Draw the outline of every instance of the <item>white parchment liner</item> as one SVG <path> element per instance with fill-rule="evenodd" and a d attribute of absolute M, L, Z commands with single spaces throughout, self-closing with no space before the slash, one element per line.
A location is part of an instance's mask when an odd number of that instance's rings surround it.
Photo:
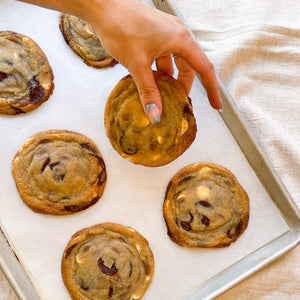
<path fill-rule="evenodd" d="M 285 232 L 288 228 L 280 213 L 265 191 L 219 115 L 209 105 L 202 87 L 196 79 L 190 95 L 193 103 L 198 129 L 197 136 L 193 144 L 182 156 L 172 163 L 163 167 L 151 168 L 135 165 L 121 158 L 113 149 L 105 134 L 103 117 L 106 100 L 111 91 L 120 79 L 129 73 L 120 64 L 108 69 L 97 70 L 87 66 L 80 59 L 65 43 L 58 27 L 58 13 L 48 10 L 14 1 L 4 0 L 0 2 L 0 30 L 12 30 L 28 36 L 37 42 L 48 57 L 55 76 L 55 86 L 53 94 L 49 100 L 36 110 L 30 113 L 13 117 L 0 116 L 0 186 L 0 219 L 13 242 L 22 261 L 49 300 L 70 299 L 62 281 L 60 270 L 61 257 L 65 247 L 71 236 L 81 228 L 104 222 L 114 222 L 134 228 L 148 240 L 155 257 L 155 274 L 151 285 L 144 297 L 145 300 L 162 299 L 160 300 L 181 299 L 188 295 L 206 280 Z M 97 204 L 82 212 L 69 216 L 51 216 L 34 213 L 20 200 L 11 172 L 11 161 L 22 143 L 35 133 L 50 129 L 63 129 L 72 130 L 86 135 L 97 144 L 106 164 L 108 179 L 104 194 Z M 166 186 L 173 175 L 184 166 L 199 161 L 213 162 L 224 166 L 232 171 L 248 194 L 250 199 L 250 219 L 248 227 L 244 234 L 230 247 L 222 249 L 190 249 L 181 247 L 171 241 L 168 237 L 162 213 L 162 207 Z M 150 0 L 145 2 L 152 5 Z"/>

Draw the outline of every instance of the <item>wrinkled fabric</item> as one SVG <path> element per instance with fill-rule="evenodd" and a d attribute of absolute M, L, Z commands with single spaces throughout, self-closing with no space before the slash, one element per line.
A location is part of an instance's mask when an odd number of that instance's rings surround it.
<path fill-rule="evenodd" d="M 225 1 L 215 0 L 206 1 L 202 0 L 174 0 L 176 5 L 204 51 L 213 64 L 217 73 L 236 103 L 255 137 L 280 176 L 283 182 L 297 204 L 300 208 L 300 58 L 300 0 L 242 0 L 238 1 L 230 0 Z M 218 298 L 219 300 L 234 299 L 300 299 L 300 246 L 285 255 Z"/>

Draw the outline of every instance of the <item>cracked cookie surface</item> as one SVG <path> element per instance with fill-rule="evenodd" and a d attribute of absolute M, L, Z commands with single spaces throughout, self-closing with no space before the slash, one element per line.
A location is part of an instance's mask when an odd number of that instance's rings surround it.
<path fill-rule="evenodd" d="M 35 109 L 48 100 L 53 91 L 54 85 L 53 81 L 54 79 L 53 73 L 47 58 L 41 49 L 31 38 L 15 32 L 9 31 L 0 31 L 0 114 L 17 115 L 31 111 Z"/>
<path fill-rule="evenodd" d="M 86 65 L 96 68 L 102 68 L 112 66 L 114 66 L 117 62 L 112 56 L 107 53 L 103 47 L 99 38 L 92 32 L 89 29 L 86 22 L 75 16 L 61 12 L 60 16 L 59 27 L 63 36 L 65 41 L 77 55 L 79 55 Z"/>
<path fill-rule="evenodd" d="M 249 201 L 248 196 L 235 177 L 229 170 L 221 166 L 210 163 L 198 163 L 184 167 L 170 180 L 167 188 L 163 208 L 163 213 L 168 229 L 168 236 L 175 242 L 182 246 L 193 247 L 224 247 L 229 245 L 238 239 L 247 227 L 249 218 Z"/>
<path fill-rule="evenodd" d="M 191 102 L 186 93 L 182 85 L 172 77 L 159 72 L 154 72 L 154 76 L 162 97 L 163 109 L 160 122 L 155 124 L 151 123 L 143 110 L 135 83 L 130 75 L 123 78 L 116 86 L 111 93 L 107 101 L 104 115 L 106 133 L 114 149 L 124 158 L 135 164 L 140 164 L 146 166 L 153 167 L 165 165 L 173 161 L 186 151 L 195 139 L 197 128 L 196 123 Z"/>
<path fill-rule="evenodd" d="M 151 283 L 154 271 L 154 260 L 152 252 L 146 239 L 133 229 L 118 224 L 110 223 L 102 223 L 81 230 L 74 234 L 66 247 L 63 255 L 61 269 L 64 282 L 72 298 L 76 300 L 99 299 L 113 299 L 136 300 L 141 298 Z"/>
<path fill-rule="evenodd" d="M 16 154 L 12 162 L 12 173 L 19 193 L 24 203 L 36 212 L 57 215 L 62 215 L 75 213 L 86 209 L 97 202 L 103 193 L 106 182 L 107 175 L 104 161 L 96 145 L 88 138 L 81 134 L 69 131 L 61 130 L 49 130 L 51 131 L 40 132 L 34 135 L 24 143 Z"/>

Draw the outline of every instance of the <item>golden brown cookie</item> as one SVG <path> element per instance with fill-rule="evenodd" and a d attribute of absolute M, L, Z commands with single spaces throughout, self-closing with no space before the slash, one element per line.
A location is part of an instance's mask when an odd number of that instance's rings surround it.
<path fill-rule="evenodd" d="M 60 18 L 59 27 L 64 38 L 66 42 L 76 54 L 80 56 L 87 65 L 96 68 L 101 68 L 105 67 L 114 66 L 117 62 L 114 58 L 107 53 L 103 47 L 98 37 L 92 32 L 89 29 L 86 22 L 82 20 L 75 16 L 70 15 L 65 13 L 61 13 Z"/>
<path fill-rule="evenodd" d="M 137 300 L 141 298 L 151 283 L 154 271 L 154 260 L 152 252 L 146 239 L 133 229 L 118 224 L 108 223 L 103 223 L 87 228 L 81 230 L 74 234 L 66 247 L 63 255 L 61 268 L 63 280 L 73 300 L 102 299 L 109 299 L 113 300 L 122 299 L 126 300 L 133 299 Z"/>
<path fill-rule="evenodd" d="M 140 164 L 146 166 L 153 167 L 165 165 L 171 162 L 180 156 L 183 152 L 187 150 L 194 140 L 196 135 L 197 129 L 191 102 L 187 95 L 182 85 L 172 77 L 159 72 L 154 72 L 154 76 L 162 97 L 163 109 L 160 122 L 153 124 L 150 122 L 143 109 L 140 100 L 137 88 L 131 76 L 127 76 L 120 81 L 113 90 L 108 98 L 105 110 L 105 125 L 106 133 L 114 149 L 124 158 L 135 164 Z"/>
<path fill-rule="evenodd" d="M 21 34 L 10 31 L 0 31 L 0 114 L 16 115 L 28 112 L 33 110 L 49 99 L 54 87 L 54 78 L 53 73 L 46 56 L 39 46 L 30 38 Z"/>
<path fill-rule="evenodd" d="M 71 214 L 86 209 L 97 202 L 103 193 L 107 178 L 105 165 L 97 146 L 88 138 L 81 134 L 69 131 L 61 130 L 51 130 L 35 134 L 22 145 L 12 161 L 12 173 L 19 193 L 23 201 L 35 212 L 57 215 Z"/>
<path fill-rule="evenodd" d="M 248 225 L 249 213 L 249 203 L 248 196 L 232 173 L 227 169 L 221 166 L 210 163 L 197 163 L 185 167 L 178 172 L 169 182 L 166 193 L 163 208 L 163 213 L 168 229 L 168 236 L 175 242 L 182 246 L 193 247 L 223 247 L 228 246 L 233 242 L 242 234 Z"/>

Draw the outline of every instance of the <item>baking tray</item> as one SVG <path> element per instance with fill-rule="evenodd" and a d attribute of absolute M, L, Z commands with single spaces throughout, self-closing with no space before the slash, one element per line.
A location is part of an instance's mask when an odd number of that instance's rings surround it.
<path fill-rule="evenodd" d="M 296 205 L 248 129 L 238 109 L 220 81 L 223 105 L 223 112 L 217 113 L 209 105 L 199 81 L 195 81 L 191 93 L 198 129 L 197 136 L 192 146 L 179 158 L 168 166 L 153 168 L 133 165 L 120 157 L 112 148 L 105 134 L 103 119 L 105 101 L 118 80 L 128 73 L 120 64 L 106 70 L 96 70 L 86 66 L 66 45 L 58 28 L 58 13 L 22 3 L 7 0 L 0 2 L 0 30 L 12 30 L 29 36 L 39 44 L 47 56 L 54 72 L 55 80 L 55 89 L 50 99 L 35 111 L 21 116 L 0 118 L 1 151 L 0 162 L 0 180 L 2 184 L 0 191 L 1 208 L 0 213 L 0 265 L 19 298 L 29 300 L 41 299 L 56 300 L 70 299 L 60 276 L 60 262 L 63 251 L 71 235 L 81 228 L 108 221 L 133 227 L 147 238 L 153 251 L 156 263 L 153 281 L 143 299 L 147 300 L 160 299 L 210 299 L 220 294 L 297 245 L 299 241 L 300 218 Z M 10 172 L 11 160 L 22 143 L 30 136 L 39 131 L 58 128 L 76 131 L 87 135 L 97 144 L 107 165 L 108 180 L 102 199 L 91 208 L 72 216 L 61 217 L 49 216 L 33 213 L 20 199 Z M 197 161 L 212 161 L 231 169 L 249 195 L 251 208 L 248 228 L 234 244 L 225 249 L 184 249 L 169 240 L 162 215 L 162 205 L 165 189 L 170 178 L 182 167 Z M 158 8 L 179 16 L 173 1 L 153 1 Z M 150 0 L 144 2 L 153 5 Z"/>

